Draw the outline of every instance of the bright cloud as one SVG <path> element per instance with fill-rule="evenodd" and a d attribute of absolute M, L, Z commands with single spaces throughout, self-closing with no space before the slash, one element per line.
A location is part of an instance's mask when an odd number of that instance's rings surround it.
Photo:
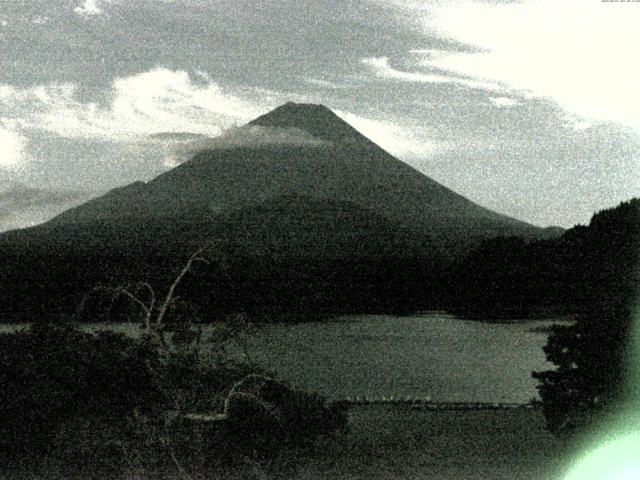
<path fill-rule="evenodd" d="M 480 80 L 504 83 L 516 90 L 529 91 L 534 95 L 551 98 L 569 112 L 599 121 L 610 121 L 640 127 L 640 96 L 636 90 L 640 80 L 640 71 L 637 67 L 637 46 L 640 42 L 640 8 L 637 4 L 596 0 L 525 0 L 511 3 L 491 3 L 480 1 L 435 2 L 422 20 L 426 30 L 483 49 L 478 53 L 456 53 L 424 59 L 425 65 L 476 78 Z"/>
<path fill-rule="evenodd" d="M 225 92 L 214 82 L 195 83 L 187 72 L 159 68 L 128 77 L 116 78 L 112 86 L 112 100 L 107 107 L 79 101 L 76 95 L 77 86 L 70 84 L 56 84 L 20 89 L 0 84 L 0 108 L 25 129 L 44 130 L 66 138 L 78 138 L 123 141 L 139 141 L 142 137 L 162 132 L 189 132 L 206 135 L 218 135 L 225 129 L 263 113 L 265 108 Z"/>
<path fill-rule="evenodd" d="M 495 83 L 483 82 L 469 79 L 458 76 L 443 75 L 423 72 L 409 72 L 396 69 L 391 66 L 388 57 L 370 57 L 362 59 L 362 63 L 369 66 L 379 78 L 383 78 L 418 83 L 438 83 L 442 84 L 447 83 L 455 84 L 471 88 L 494 90 L 501 90 L 504 88 Z M 423 53 L 420 51 L 413 51 L 413 53 Z"/>
<path fill-rule="evenodd" d="M 112 86 L 112 98 L 106 107 L 79 101 L 76 95 L 76 86 L 69 84 L 44 85 L 23 89 L 0 84 L 0 109 L 9 113 L 13 122 L 26 131 L 46 131 L 65 138 L 128 142 L 155 142 L 167 152 L 167 166 L 172 166 L 184 160 L 185 145 L 191 153 L 194 146 L 214 146 L 207 138 L 223 135 L 215 141 L 215 145 L 238 142 L 234 127 L 258 116 L 273 107 L 272 102 L 278 100 L 271 98 L 256 102 L 225 92 L 207 76 L 198 73 L 200 82 L 195 82 L 187 72 L 159 68 L 131 76 L 114 79 Z M 429 155 L 444 145 L 432 141 L 428 133 L 414 127 L 365 118 L 348 112 L 339 112 L 340 116 L 384 148 L 401 157 L 415 157 Z M 270 141 L 285 143 L 309 143 L 318 140 L 304 137 L 301 132 L 269 132 Z M 255 129 L 250 132 L 243 130 L 243 134 L 251 134 L 248 142 L 259 143 L 266 135 Z M 165 145 L 171 133 L 178 134 L 179 139 L 171 138 L 170 145 Z M 185 132 L 194 137 L 183 137 Z"/>
<path fill-rule="evenodd" d="M 84 15 L 89 16 L 98 15 L 102 13 L 102 11 L 98 4 L 95 0 L 85 0 L 83 4 L 75 8 L 74 12 L 80 15 Z"/>
<path fill-rule="evenodd" d="M 495 106 L 502 107 L 508 107 L 515 106 L 520 104 L 520 102 L 512 98 L 506 97 L 489 97 L 489 99 Z"/>
<path fill-rule="evenodd" d="M 26 138 L 12 128 L 3 126 L 0 121 L 0 169 L 11 169 L 16 167 L 21 164 L 24 158 L 24 151 L 26 146 L 27 140 Z"/>

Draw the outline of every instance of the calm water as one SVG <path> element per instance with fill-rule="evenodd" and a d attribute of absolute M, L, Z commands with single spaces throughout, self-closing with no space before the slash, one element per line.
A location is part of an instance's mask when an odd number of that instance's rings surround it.
<path fill-rule="evenodd" d="M 443 313 L 427 313 L 408 317 L 378 316 L 348 316 L 329 322 L 312 322 L 294 325 L 271 325 L 263 327 L 259 333 L 248 340 L 248 349 L 252 360 L 299 388 L 320 393 L 330 398 L 342 398 L 360 396 L 427 397 L 439 401 L 525 402 L 537 396 L 536 383 L 531 377 L 531 371 L 551 368 L 541 348 L 546 343 L 546 334 L 534 330 L 554 323 L 550 321 L 527 321 L 509 324 L 487 323 L 463 320 Z M 140 331 L 136 325 L 93 325 L 91 329 L 108 328 L 132 334 Z M 17 327 L 5 325 L 0 330 L 12 330 Z"/>
<path fill-rule="evenodd" d="M 297 387 L 321 393 L 331 398 L 342 398 L 359 396 L 382 397 L 430 396 L 432 400 L 444 401 L 526 402 L 537 396 L 535 380 L 531 378 L 531 371 L 551 368 L 542 350 L 547 335 L 533 330 L 554 323 L 549 321 L 531 321 L 509 324 L 494 324 L 462 320 L 442 313 L 430 313 L 407 317 L 375 316 L 346 317 L 329 323 L 312 322 L 290 326 L 278 325 L 268 327 L 248 344 L 253 361 L 273 370 Z"/>

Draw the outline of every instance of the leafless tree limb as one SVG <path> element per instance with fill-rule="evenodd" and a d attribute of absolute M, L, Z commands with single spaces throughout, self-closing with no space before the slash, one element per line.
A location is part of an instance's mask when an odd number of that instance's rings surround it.
<path fill-rule="evenodd" d="M 208 247 L 202 247 L 192 254 L 187 263 L 174 280 L 170 287 L 166 296 L 162 304 L 158 309 L 158 313 L 155 319 L 155 327 L 157 328 L 161 326 L 164 320 L 164 318 L 171 304 L 174 300 L 174 296 L 176 288 L 181 282 L 185 276 L 191 269 L 194 263 L 195 262 L 200 261 L 209 264 L 208 260 L 204 259 L 201 255 Z"/>

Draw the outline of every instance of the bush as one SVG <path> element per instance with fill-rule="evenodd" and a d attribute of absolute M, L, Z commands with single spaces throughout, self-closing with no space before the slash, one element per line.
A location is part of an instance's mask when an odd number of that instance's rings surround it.
<path fill-rule="evenodd" d="M 119 417 L 136 409 L 145 410 L 159 407 L 165 401 L 155 379 L 153 365 L 157 361 L 153 350 L 146 344 L 112 332 L 86 333 L 72 327 L 42 324 L 32 326 L 29 330 L 0 335 L 0 452 L 19 454 L 29 451 L 35 453 L 47 448 L 62 424 L 78 417 Z"/>
<path fill-rule="evenodd" d="M 572 279 L 582 312 L 574 326 L 555 326 L 544 349 L 548 360 L 557 365 L 555 370 L 533 373 L 540 383 L 538 387 L 549 429 L 558 434 L 570 434 L 589 429 L 615 411 L 619 411 L 630 398 L 629 371 L 631 364 L 634 305 L 640 281 L 640 199 L 635 199 L 594 215 L 589 226 L 570 230 L 562 238 L 574 261 L 566 265 L 569 272 L 578 274 Z"/>
<path fill-rule="evenodd" d="M 151 336 L 135 339 L 111 332 L 87 333 L 73 327 L 45 324 L 22 331 L 0 335 L 0 453 L 5 468 L 32 468 L 37 464 L 51 477 L 56 469 L 66 478 L 75 469 L 79 478 L 101 478 L 125 471 L 151 475 L 163 473 L 170 479 L 187 471 L 226 469 L 250 462 L 268 463 L 281 457 L 283 451 L 309 448 L 321 437 L 346 426 L 346 409 L 327 405 L 321 397 L 295 391 L 252 367 L 198 354 L 188 347 L 162 352 Z M 216 421 L 193 421 L 191 412 Z"/>

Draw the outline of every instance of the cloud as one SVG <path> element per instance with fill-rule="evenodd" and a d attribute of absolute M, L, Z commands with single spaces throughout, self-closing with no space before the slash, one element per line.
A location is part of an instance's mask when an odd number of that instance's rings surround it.
<path fill-rule="evenodd" d="M 423 72 L 409 72 L 396 69 L 391 66 L 388 57 L 368 57 L 362 59 L 362 63 L 370 67 L 377 77 L 386 79 L 417 83 L 452 84 L 463 86 L 468 88 L 488 90 L 503 90 L 505 88 L 495 83 L 474 80 L 454 75 L 447 75 Z M 423 51 L 412 50 L 412 53 L 423 53 Z M 429 67 L 428 62 L 423 62 L 422 66 Z"/>
<path fill-rule="evenodd" d="M 281 145 L 302 146 L 318 146 L 329 145 L 330 142 L 317 138 L 305 131 L 297 128 L 266 127 L 254 125 L 249 125 L 241 127 L 229 129 L 220 136 L 211 140 L 210 145 L 211 148 L 223 148 L 253 146 Z"/>
<path fill-rule="evenodd" d="M 515 106 L 521 104 L 519 101 L 512 98 L 506 97 L 489 97 L 489 101 L 493 104 L 498 107 L 510 107 Z"/>
<path fill-rule="evenodd" d="M 487 81 L 503 83 L 516 90 L 529 91 L 536 96 L 550 98 L 568 112 L 599 121 L 611 121 L 640 128 L 640 96 L 636 90 L 640 80 L 640 71 L 636 68 L 637 46 L 640 42 L 640 9 L 637 4 L 605 2 L 598 0 L 524 0 L 519 2 L 497 3 L 474 1 L 435 2 L 422 20 L 425 33 L 443 36 L 476 47 L 479 52 L 459 52 L 426 60 L 424 65 Z"/>
<path fill-rule="evenodd" d="M 102 13 L 102 11 L 96 0 L 85 0 L 83 4 L 75 8 L 74 11 L 77 14 L 83 16 L 91 16 L 98 15 Z"/>
<path fill-rule="evenodd" d="M 301 77 L 304 82 L 310 85 L 324 89 L 333 90 L 337 90 L 341 89 L 350 88 L 350 86 L 345 84 L 339 84 L 328 80 L 311 77 Z"/>
<path fill-rule="evenodd" d="M 30 187 L 20 183 L 16 183 L 0 193 L 0 231 L 29 226 L 45 221 L 49 218 L 88 199 L 92 195 L 86 192 L 73 191 L 69 190 L 63 191 L 57 191 Z"/>
<path fill-rule="evenodd" d="M 149 136 L 146 141 L 161 147 L 164 151 L 164 166 L 171 168 L 177 166 L 193 157 L 196 153 L 205 150 L 236 148 L 254 148 L 270 146 L 321 146 L 330 145 L 330 142 L 317 138 L 305 131 L 295 128 L 266 127 L 253 125 L 246 125 L 241 127 L 230 128 L 217 137 L 211 137 L 190 133 L 162 133 Z"/>
<path fill-rule="evenodd" d="M 20 89 L 7 85 L 0 85 L 0 109 L 23 128 L 53 133 L 65 138 L 92 139 L 107 141 L 137 141 L 146 136 L 162 132 L 189 132 L 206 135 L 217 135 L 227 128 L 250 119 L 263 112 L 264 108 L 255 103 L 225 92 L 213 81 L 195 83 L 186 71 L 157 68 L 136 75 L 116 78 L 112 83 L 110 103 L 104 107 L 92 102 L 83 102 L 77 99 L 77 86 L 70 84 L 51 84 Z"/>
<path fill-rule="evenodd" d="M 434 140 L 434 136 L 429 129 L 404 124 L 366 118 L 349 112 L 337 110 L 334 112 L 361 133 L 392 154 L 404 160 L 408 160 L 429 157 L 453 147 L 447 141 Z"/>
<path fill-rule="evenodd" d="M 233 127 L 226 130 L 220 135 L 215 137 L 184 132 L 165 132 L 148 136 L 145 142 L 161 148 L 165 166 L 172 168 L 188 160 L 201 150 L 243 147 L 287 146 L 320 146 L 331 145 L 328 141 L 317 138 L 303 130 L 295 128 L 266 127 L 253 125 L 246 125 L 241 127 Z M 435 136 L 429 129 L 406 124 L 371 119 L 346 111 L 334 110 L 337 115 L 380 146 L 394 155 L 409 161 L 432 156 L 439 152 L 453 148 L 449 142 L 434 140 Z"/>
<path fill-rule="evenodd" d="M 24 136 L 12 128 L 7 126 L 2 125 L 2 121 L 0 118 L 0 169 L 13 169 L 21 165 L 24 159 L 24 157 L 27 140 Z"/>

